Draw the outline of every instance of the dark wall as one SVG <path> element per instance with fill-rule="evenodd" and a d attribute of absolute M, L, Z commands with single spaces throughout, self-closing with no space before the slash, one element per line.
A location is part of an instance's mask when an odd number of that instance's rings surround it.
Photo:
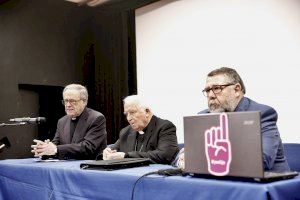
<path fill-rule="evenodd" d="M 96 35 L 102 35 L 103 37 L 99 38 L 95 41 L 96 69 L 95 75 L 96 89 L 96 108 L 103 111 L 109 123 L 107 123 L 107 131 L 112 134 L 108 134 L 108 143 L 111 143 L 117 140 L 120 128 L 128 124 L 126 123 L 123 114 L 123 106 L 122 99 L 129 94 L 136 94 L 136 84 L 135 59 L 132 60 L 132 56 L 129 49 L 133 50 L 130 42 L 135 35 L 129 32 L 135 29 L 134 24 L 129 22 L 134 22 L 134 16 L 125 12 L 115 12 L 110 14 L 110 16 L 105 16 L 101 13 L 95 15 L 94 26 Z M 106 43 L 112 44 L 106 46 L 103 48 L 101 44 L 105 44 Z M 101 19 L 103 20 L 101 24 L 96 23 Z M 135 42 L 134 44 L 134 56 L 135 54 Z M 109 25 L 114 23 L 114 26 Z"/>
<path fill-rule="evenodd" d="M 134 16 L 133 11 L 116 10 L 102 11 L 98 9 L 81 6 L 60 0 L 12 0 L 0 5 L 0 89 L 2 93 L 0 100 L 0 123 L 7 122 L 9 118 L 28 116 L 34 117 L 39 115 L 45 111 L 47 106 L 56 106 L 62 97 L 58 98 L 57 91 L 65 85 L 71 83 L 80 83 L 87 86 L 90 94 L 89 106 L 103 113 L 107 119 L 108 143 L 114 142 L 118 136 L 119 129 L 126 125 L 122 109 L 122 98 L 136 92 L 134 25 Z M 7 158 L 16 158 L 31 157 L 30 148 L 33 138 L 40 138 L 44 135 L 51 137 L 43 128 L 38 129 L 37 125 L 26 125 L 10 127 L 0 127 L 0 139 L 7 135 L 13 146 L 0 154 L 0 159 Z M 51 109 L 52 122 L 61 109 Z M 50 88 L 56 88 L 55 92 L 46 92 Z M 49 94 L 49 98 L 45 98 L 45 94 Z M 19 87 L 26 85 L 30 87 Z"/>
<path fill-rule="evenodd" d="M 27 0 L 25 1 L 10 1 L 1 5 L 0 10 L 0 87 L 2 93 L 0 100 L 1 109 L 0 122 L 8 122 L 9 118 L 28 116 L 39 116 L 39 95 L 36 90 L 24 90 L 19 88 L 19 84 L 43 85 L 62 86 L 72 82 L 81 82 L 82 73 L 79 47 L 81 44 L 81 51 L 85 51 L 81 40 L 89 21 L 90 15 L 87 10 L 63 1 L 51 1 Z M 31 156 L 30 147 L 32 143 L 32 139 L 38 137 L 38 130 L 36 125 L 25 125 L 27 126 L 9 127 L 0 127 L 0 137 L 8 136 L 12 144 L 12 147 L 3 152 L 0 156 L 5 157 L 24 157 Z M 59 99 L 53 99 L 49 95 L 49 103 Z"/>

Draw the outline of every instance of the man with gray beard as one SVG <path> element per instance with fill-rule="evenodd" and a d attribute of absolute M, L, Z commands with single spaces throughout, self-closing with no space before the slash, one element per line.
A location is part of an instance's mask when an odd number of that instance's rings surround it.
<path fill-rule="evenodd" d="M 199 112 L 198 114 L 209 113 L 231 112 L 252 111 L 260 111 L 261 115 L 261 130 L 263 146 L 263 162 L 265 171 L 269 171 L 280 172 L 289 171 L 289 167 L 285 157 L 282 143 L 279 132 L 276 125 L 278 116 L 276 111 L 272 107 L 258 103 L 244 96 L 246 92 L 246 90 L 243 82 L 237 71 L 231 68 L 224 67 L 211 71 L 207 76 L 205 88 L 202 92 L 207 99 L 208 105 L 208 109 Z M 182 149 L 177 156 L 173 164 L 181 168 L 184 168 L 184 149 Z"/>

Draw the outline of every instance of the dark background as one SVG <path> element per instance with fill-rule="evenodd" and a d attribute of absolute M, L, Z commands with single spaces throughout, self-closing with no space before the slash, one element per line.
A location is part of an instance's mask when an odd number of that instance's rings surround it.
<path fill-rule="evenodd" d="M 33 117 L 42 116 L 47 118 L 47 122 L 40 125 L 0 126 L 0 139 L 6 135 L 13 146 L 0 154 L 0 159 L 32 157 L 30 146 L 34 138 L 43 139 L 52 139 L 55 132 L 57 120 L 64 115 L 64 108 L 61 103 L 63 86 L 72 83 L 79 83 L 85 85 L 89 92 L 89 100 L 88 107 L 95 109 L 103 113 L 107 120 L 108 144 L 117 140 L 120 129 L 127 125 L 123 112 L 122 100 L 125 96 L 137 93 L 135 38 L 135 9 L 158 0 L 113 0 L 97 7 L 80 6 L 63 0 L 0 0 L 0 89 L 1 93 L 0 104 L 0 123 L 8 123 L 10 118 L 23 117 Z"/>

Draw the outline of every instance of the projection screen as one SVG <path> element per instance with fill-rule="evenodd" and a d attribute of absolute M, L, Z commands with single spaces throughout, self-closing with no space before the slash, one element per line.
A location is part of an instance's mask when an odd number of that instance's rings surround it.
<path fill-rule="evenodd" d="M 183 116 L 194 115 L 207 107 L 206 99 L 201 92 L 204 87 L 207 73 L 216 68 L 226 66 L 235 68 L 243 79 L 247 89 L 246 96 L 260 103 L 266 104 L 275 108 L 279 115 L 278 126 L 283 142 L 300 142 L 300 129 L 298 125 L 300 109 L 298 105 L 300 96 L 300 89 L 298 85 L 300 66 L 300 2 L 296 0 L 280 0 L 276 1 L 270 0 L 236 0 L 230 1 L 208 0 L 163 0 L 136 10 L 137 79 L 138 83 L 138 93 L 146 97 L 151 104 L 156 115 L 171 121 L 176 125 L 179 142 L 183 142 Z"/>

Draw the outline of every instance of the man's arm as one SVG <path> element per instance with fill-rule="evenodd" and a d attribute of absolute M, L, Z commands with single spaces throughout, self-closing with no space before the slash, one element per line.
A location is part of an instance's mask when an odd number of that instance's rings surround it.
<path fill-rule="evenodd" d="M 109 148 L 113 150 L 119 151 L 120 147 L 120 139 L 119 139 L 113 144 L 108 145 Z"/>
<path fill-rule="evenodd" d="M 174 160 L 171 164 L 172 166 L 181 168 L 182 169 L 186 168 L 185 167 L 184 152 L 184 148 L 182 148 L 176 156 Z"/>
<path fill-rule="evenodd" d="M 60 135 L 58 127 L 60 127 L 60 119 L 57 124 L 57 127 L 55 135 L 52 141 L 51 142 L 56 145 L 59 145 L 60 141 Z"/>
<path fill-rule="evenodd" d="M 170 165 L 179 149 L 178 148 L 176 133 L 176 127 L 170 122 L 163 124 L 158 134 L 158 143 L 156 149 L 151 151 L 143 152 L 136 151 L 128 152 L 126 155 L 129 157 L 140 157 L 149 158 L 153 161 L 157 163 L 168 164 Z"/>
<path fill-rule="evenodd" d="M 279 132 L 276 124 L 278 116 L 276 111 L 272 108 L 268 106 L 268 109 L 261 111 L 261 131 L 263 139 L 262 138 L 263 146 L 263 161 L 264 167 L 267 171 L 273 168 L 277 153 L 280 140 Z"/>
<path fill-rule="evenodd" d="M 101 159 L 106 160 L 114 159 L 114 156 L 111 156 L 116 153 L 117 153 L 118 149 L 119 151 L 120 140 L 119 138 L 116 142 L 116 143 L 108 145 L 103 151 L 103 152 L 98 155 L 97 158 L 97 159 Z M 124 158 L 124 155 L 120 157 L 120 158 Z"/>

